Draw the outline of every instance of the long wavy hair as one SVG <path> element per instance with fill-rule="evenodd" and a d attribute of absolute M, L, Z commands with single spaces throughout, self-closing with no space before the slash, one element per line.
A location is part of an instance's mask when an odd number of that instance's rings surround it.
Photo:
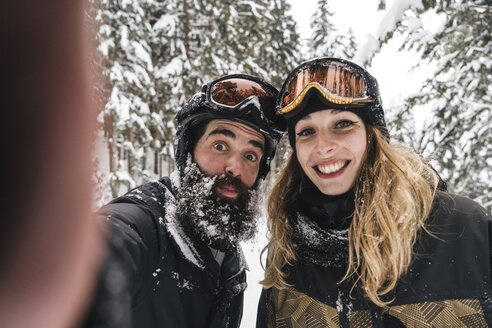
<path fill-rule="evenodd" d="M 382 296 L 386 295 L 395 287 L 398 280 L 407 270 L 412 260 L 414 245 L 418 231 L 422 229 L 429 233 L 424 224 L 431 210 L 439 179 L 436 173 L 424 159 L 411 148 L 398 143 L 389 143 L 377 128 L 366 124 L 367 138 L 367 146 L 364 161 L 355 184 L 355 208 L 348 234 L 349 244 L 349 255 L 348 266 L 343 281 L 354 275 L 356 278 L 351 290 L 360 282 L 362 292 L 374 303 L 379 306 L 384 306 L 392 302 L 382 300 Z M 262 254 L 267 251 L 268 264 L 265 270 L 265 279 L 260 283 L 268 288 L 273 286 L 280 289 L 289 287 L 286 279 L 289 274 L 289 268 L 297 261 L 295 247 L 292 241 L 292 230 L 288 218 L 292 212 L 293 206 L 308 178 L 304 174 L 294 152 L 292 153 L 276 181 L 268 199 L 268 225 L 270 240 L 267 246 L 263 249 Z"/>

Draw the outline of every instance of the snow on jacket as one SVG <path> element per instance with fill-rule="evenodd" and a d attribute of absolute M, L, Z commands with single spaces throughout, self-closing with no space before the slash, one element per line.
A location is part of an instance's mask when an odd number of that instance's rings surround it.
<path fill-rule="evenodd" d="M 470 199 L 438 191 L 434 204 L 433 212 L 427 221 L 427 227 L 435 234 L 435 238 L 424 232 L 420 232 L 415 247 L 415 256 L 406 275 L 401 278 L 396 287 L 386 299 L 394 301 L 386 308 L 380 308 L 361 295 L 360 289 L 356 288 L 352 294 L 353 300 L 349 295 L 353 281 L 338 283 L 343 276 L 346 268 L 346 256 L 343 268 L 333 265 L 320 265 L 307 255 L 299 259 L 291 269 L 287 282 L 293 285 L 291 289 L 279 290 L 273 287 L 262 292 L 258 310 L 257 327 L 475 327 L 488 327 L 492 322 L 492 277 L 491 270 L 492 238 L 492 222 L 490 217 L 482 207 Z M 343 238 L 334 239 L 343 244 Z"/>
<path fill-rule="evenodd" d="M 174 192 L 168 177 L 135 188 L 102 208 L 100 212 L 109 222 L 110 232 L 108 257 L 102 273 L 97 295 L 84 327 L 187 327 L 191 328 L 212 327 L 239 327 L 242 315 L 243 301 L 243 293 L 246 286 L 246 263 L 240 248 L 226 252 L 221 265 L 215 260 L 210 248 L 199 240 L 193 240 L 182 232 L 174 216 Z"/>

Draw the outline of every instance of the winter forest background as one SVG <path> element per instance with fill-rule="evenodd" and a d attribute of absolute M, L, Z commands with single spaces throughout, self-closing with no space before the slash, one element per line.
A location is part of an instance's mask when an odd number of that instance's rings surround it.
<path fill-rule="evenodd" d="M 174 169 L 172 140 L 175 130 L 174 115 L 179 106 L 203 83 L 229 73 L 242 72 L 259 76 L 280 88 L 285 75 L 302 61 L 315 56 L 334 56 L 351 59 L 364 66 L 380 81 L 380 77 L 371 70 L 371 63 L 391 40 L 398 39 L 399 52 L 413 51 L 420 56 L 419 65 L 428 65 L 427 78 L 420 87 L 420 91 L 408 96 L 397 104 L 388 102 L 383 93 L 383 102 L 393 138 L 411 145 L 428 158 L 452 191 L 475 199 L 490 210 L 492 206 L 492 88 L 491 84 L 492 68 L 491 49 L 492 0 L 463 1 L 457 0 L 418 0 L 374 1 L 375 8 L 383 13 L 378 31 L 358 45 L 351 30 L 339 32 L 333 22 L 335 17 L 343 15 L 350 19 L 353 6 L 338 13 L 330 10 L 330 0 L 318 0 L 309 23 L 311 36 L 300 37 L 298 24 L 293 17 L 291 3 L 298 0 L 91 0 L 87 16 L 96 27 L 97 52 L 92 59 L 101 74 L 97 91 L 100 112 L 98 116 L 97 147 L 94 158 L 97 206 L 143 182 L 168 174 Z M 442 21 L 437 29 L 429 32 L 424 24 L 426 15 Z M 278 152 L 275 170 L 279 169 L 286 149 L 282 146 Z M 364 23 L 354 20 L 353 25 Z"/>
<path fill-rule="evenodd" d="M 401 53 L 413 53 L 418 59 L 414 69 L 423 69 L 425 76 L 414 92 L 397 101 L 388 102 L 382 89 L 384 107 L 392 138 L 410 144 L 427 158 L 448 184 L 450 191 L 475 199 L 490 211 L 492 207 L 492 40 L 491 36 L 492 14 L 492 0 L 373 0 L 374 12 L 380 12 L 379 28 L 362 41 L 354 36 L 352 29 L 343 30 L 333 23 L 340 17 L 354 26 L 364 22 L 352 18 L 358 9 L 348 5 L 334 12 L 328 0 L 312 1 L 310 22 L 300 22 L 309 28 L 308 35 L 301 35 L 298 21 L 294 17 L 291 7 L 297 0 L 91 0 L 86 19 L 95 26 L 97 50 L 92 59 L 97 73 L 98 128 L 95 135 L 94 174 L 96 207 L 142 183 L 168 174 L 174 170 L 173 154 L 174 116 L 179 106 L 204 83 L 226 74 L 241 72 L 259 76 L 280 88 L 287 73 L 301 62 L 315 56 L 332 56 L 350 59 L 367 68 L 381 82 L 382 76 L 370 67 L 390 44 L 396 45 L 394 57 Z M 244 328 L 253 325 L 259 286 L 258 291 L 246 297 Z M 274 165 L 274 173 L 281 167 L 287 148 L 283 144 L 278 151 Z M 250 249 L 254 263 L 248 258 L 251 266 L 258 267 L 258 246 Z M 406 74 L 399 79 L 396 87 L 406 88 Z M 252 275 L 256 283 L 261 277 L 261 272 L 255 269 Z M 433 29 L 427 28 L 429 22 L 439 23 Z M 256 244 L 264 246 L 265 239 Z M 271 182 L 276 174 L 269 174 Z M 392 60 L 391 65 L 400 65 Z"/>

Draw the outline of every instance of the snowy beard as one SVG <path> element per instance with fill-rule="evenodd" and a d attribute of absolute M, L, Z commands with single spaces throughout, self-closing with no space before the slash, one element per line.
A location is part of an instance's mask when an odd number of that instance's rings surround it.
<path fill-rule="evenodd" d="M 185 232 L 202 240 L 211 247 L 225 251 L 236 245 L 241 241 L 249 240 L 255 235 L 257 228 L 257 219 L 260 215 L 258 206 L 259 196 L 256 188 L 251 189 L 244 185 L 240 179 L 224 175 L 216 176 L 207 176 L 200 170 L 196 164 L 188 160 L 182 176 L 177 196 L 177 204 L 176 211 L 177 217 Z M 238 194 L 235 198 L 226 197 L 217 192 L 218 186 L 230 184 L 234 186 Z"/>

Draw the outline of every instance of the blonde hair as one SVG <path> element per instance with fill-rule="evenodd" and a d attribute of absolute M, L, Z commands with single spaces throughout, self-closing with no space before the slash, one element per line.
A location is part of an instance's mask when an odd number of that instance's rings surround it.
<path fill-rule="evenodd" d="M 352 276 L 356 277 L 352 290 L 360 282 L 364 294 L 374 303 L 379 306 L 384 306 L 392 302 L 385 302 L 380 298 L 392 290 L 401 276 L 407 271 L 413 256 L 413 247 L 419 230 L 423 229 L 428 232 L 424 224 L 431 210 L 439 179 L 434 170 L 412 149 L 401 144 L 390 144 L 377 128 L 366 124 L 368 142 L 364 161 L 355 186 L 355 209 L 348 234 L 349 242 L 348 267 L 342 281 Z M 292 242 L 292 230 L 288 218 L 307 178 L 302 171 L 296 157 L 293 152 L 282 170 L 268 198 L 268 227 L 271 239 L 262 252 L 268 251 L 268 264 L 265 270 L 265 278 L 261 283 L 267 288 L 273 286 L 280 289 L 289 287 L 285 279 L 289 273 L 289 269 L 296 261 L 295 246 Z"/>

